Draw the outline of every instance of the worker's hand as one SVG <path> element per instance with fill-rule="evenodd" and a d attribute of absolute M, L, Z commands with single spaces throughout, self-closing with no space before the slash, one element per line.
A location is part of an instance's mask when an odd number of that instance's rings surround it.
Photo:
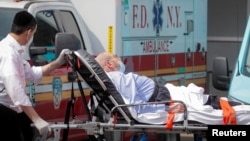
<path fill-rule="evenodd" d="M 66 55 L 71 51 L 68 49 L 63 49 L 60 53 L 56 60 L 55 60 L 57 64 L 61 65 L 60 66 L 66 63 L 67 60 Z"/>
<path fill-rule="evenodd" d="M 42 118 L 38 118 L 33 121 L 33 122 L 38 131 L 39 131 L 40 135 L 45 136 L 47 136 L 51 131 L 51 129 L 48 122 L 44 121 Z"/>

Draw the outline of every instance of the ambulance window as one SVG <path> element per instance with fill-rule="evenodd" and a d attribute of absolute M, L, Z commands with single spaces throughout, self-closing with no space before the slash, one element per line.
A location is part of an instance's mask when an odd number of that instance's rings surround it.
<path fill-rule="evenodd" d="M 63 25 L 62 25 L 65 32 L 72 33 L 74 33 L 78 38 L 81 42 L 81 46 L 85 49 L 83 40 L 82 39 L 82 38 L 79 27 L 78 28 L 77 20 L 76 22 L 75 18 L 71 12 L 72 11 L 65 11 L 61 10 L 60 13 L 60 15 L 61 21 Z"/>
<path fill-rule="evenodd" d="M 36 18 L 37 22 L 37 26 L 38 26 L 37 30 L 35 34 L 34 40 L 33 42 L 35 46 L 46 46 L 51 47 L 49 46 L 54 46 L 55 40 L 55 34 L 59 32 L 54 16 L 53 11 L 44 11 L 37 13 Z"/>
<path fill-rule="evenodd" d="M 0 17 L 1 21 L 0 28 L 0 40 L 1 40 L 10 32 L 13 19 L 15 15 L 19 10 L 16 9 L 2 8 L 0 10 Z"/>
<path fill-rule="evenodd" d="M 57 33 L 62 32 L 74 33 L 81 41 L 82 46 L 84 44 L 83 43 L 79 29 L 76 21 L 73 15 L 70 11 L 58 10 L 45 10 L 37 13 L 35 17 L 37 21 L 37 30 L 34 36 L 33 44 L 32 44 L 30 48 L 30 52 L 32 52 L 31 49 L 42 47 L 40 48 L 46 48 L 46 52 L 42 54 L 37 54 L 37 52 L 35 52 L 35 54 L 30 53 L 30 57 L 34 65 L 39 66 L 46 64 L 54 60 L 55 58 L 55 37 Z"/>
<path fill-rule="evenodd" d="M 34 36 L 33 43 L 31 46 L 33 48 L 37 48 L 39 47 L 46 48 L 47 51 L 43 54 L 38 54 L 32 55 L 30 56 L 33 64 L 36 65 L 43 65 L 48 63 L 54 60 L 55 58 L 55 52 L 54 54 L 55 48 L 55 36 L 59 31 L 55 18 L 54 11 L 50 10 L 46 11 L 42 11 L 37 13 L 35 17 L 37 21 L 37 30 Z"/>

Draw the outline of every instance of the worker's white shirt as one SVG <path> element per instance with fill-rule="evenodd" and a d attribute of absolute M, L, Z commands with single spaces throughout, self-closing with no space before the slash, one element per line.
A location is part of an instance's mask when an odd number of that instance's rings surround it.
<path fill-rule="evenodd" d="M 154 91 L 155 86 L 155 82 L 151 79 L 148 78 L 144 76 L 140 76 L 134 73 L 129 73 L 125 74 L 119 71 L 113 71 L 107 73 L 110 78 L 123 98 L 125 104 L 130 104 L 143 103 L 148 102 L 152 95 Z M 131 110 L 129 111 L 134 111 L 134 113 L 141 114 L 143 113 L 154 112 L 158 110 L 165 110 L 165 105 L 161 104 L 157 105 L 146 105 L 133 107 L 129 108 Z"/>
<path fill-rule="evenodd" d="M 0 90 L 5 89 L 1 94 L 0 92 L 0 103 L 18 112 L 22 111 L 20 107 L 19 108 L 20 105 L 25 106 L 31 106 L 31 103 L 28 96 L 26 94 L 26 80 L 30 80 L 34 82 L 36 84 L 41 81 L 42 75 L 42 71 L 41 67 L 33 67 L 31 68 L 29 63 L 25 60 L 22 59 L 22 54 L 24 51 L 24 46 L 21 46 L 12 36 L 8 35 L 7 36 L 7 37 L 3 39 L 0 43 L 0 50 L 1 48 L 0 55 Z"/>

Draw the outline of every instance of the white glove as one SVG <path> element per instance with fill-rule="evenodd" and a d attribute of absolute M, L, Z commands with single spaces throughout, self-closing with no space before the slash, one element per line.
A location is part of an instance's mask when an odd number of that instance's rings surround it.
<path fill-rule="evenodd" d="M 34 124 L 38 131 L 39 131 L 40 135 L 45 136 L 47 136 L 49 132 L 50 134 L 51 130 L 51 129 L 48 122 L 44 121 L 42 118 L 38 118 L 32 122 L 34 123 Z"/>
<path fill-rule="evenodd" d="M 55 60 L 57 64 L 61 65 L 65 64 L 67 60 L 66 55 L 71 51 L 68 49 L 63 49 L 60 53 L 56 60 Z"/>

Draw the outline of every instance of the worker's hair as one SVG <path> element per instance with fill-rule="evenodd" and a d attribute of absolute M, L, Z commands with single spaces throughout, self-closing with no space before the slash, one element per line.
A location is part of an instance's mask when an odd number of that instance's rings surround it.
<path fill-rule="evenodd" d="M 35 19 L 31 14 L 26 11 L 21 11 L 17 13 L 16 13 L 15 17 L 14 17 L 11 29 L 11 32 L 15 34 L 19 35 L 26 31 L 27 30 L 32 29 L 30 30 L 34 30 L 37 24 L 36 20 Z"/>

